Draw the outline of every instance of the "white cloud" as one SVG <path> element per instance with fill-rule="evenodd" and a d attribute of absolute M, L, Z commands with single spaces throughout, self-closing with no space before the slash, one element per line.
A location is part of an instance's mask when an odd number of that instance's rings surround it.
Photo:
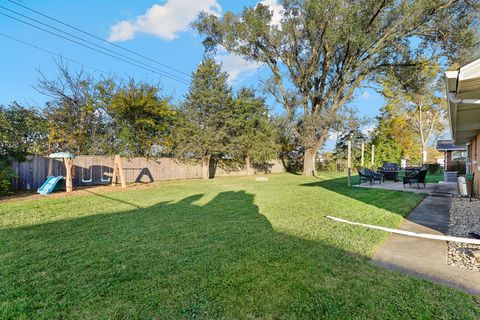
<path fill-rule="evenodd" d="M 375 125 L 371 124 L 366 126 L 362 129 L 362 133 L 367 136 L 369 136 L 375 129 Z"/>
<path fill-rule="evenodd" d="M 259 63 L 248 61 L 237 55 L 228 53 L 224 48 L 220 48 L 219 53 L 216 58 L 223 66 L 223 70 L 229 74 L 229 82 L 232 83 L 239 81 L 244 77 L 254 74 L 262 65 Z M 270 7 L 269 8 L 272 13 L 271 25 L 280 25 L 281 20 L 283 16 L 283 9 L 282 5 L 277 2 L 277 0 L 262 0 L 257 3 Z"/>
<path fill-rule="evenodd" d="M 368 99 L 372 98 L 372 96 L 369 92 L 365 91 L 363 91 L 360 96 L 361 99 L 364 100 L 370 100 Z"/>
<path fill-rule="evenodd" d="M 194 21 L 200 12 L 204 11 L 209 13 L 218 15 L 221 11 L 221 7 L 216 0 L 168 0 L 163 4 L 155 4 L 147 10 L 145 14 L 141 15 L 130 21 L 122 21 L 112 26 L 108 40 L 114 42 L 130 40 L 138 33 L 152 34 L 166 40 L 172 40 L 178 37 L 178 33 L 186 31 L 190 28 L 190 24 Z"/>
<path fill-rule="evenodd" d="M 229 74 L 229 82 L 232 83 L 239 80 L 242 77 L 248 76 L 254 74 L 261 66 L 261 64 L 254 62 L 248 61 L 237 55 L 228 53 L 224 50 L 220 50 L 218 55 L 216 56 L 216 60 L 220 62 L 223 66 L 223 70 Z"/>
<path fill-rule="evenodd" d="M 279 26 L 282 18 L 283 16 L 283 9 L 282 5 L 277 2 L 277 0 L 263 0 L 259 2 L 259 3 L 266 6 L 269 6 L 272 13 L 272 15 L 271 24 Z"/>

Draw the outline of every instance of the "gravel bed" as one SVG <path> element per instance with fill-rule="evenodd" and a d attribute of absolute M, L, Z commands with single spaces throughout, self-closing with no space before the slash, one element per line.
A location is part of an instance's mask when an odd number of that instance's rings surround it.
<path fill-rule="evenodd" d="M 472 238 L 470 231 L 480 235 L 480 200 L 476 199 L 469 200 L 464 198 L 453 198 L 450 212 L 449 235 L 461 237 Z M 452 242 L 448 242 L 448 250 L 447 263 L 455 266 L 480 272 L 480 245 L 475 245 Z"/>

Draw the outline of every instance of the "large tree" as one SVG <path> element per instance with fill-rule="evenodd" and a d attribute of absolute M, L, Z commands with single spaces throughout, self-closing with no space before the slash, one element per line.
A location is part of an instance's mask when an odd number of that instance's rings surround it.
<path fill-rule="evenodd" d="M 351 98 L 357 88 L 369 81 L 376 81 L 377 75 L 390 66 L 400 67 L 417 63 L 411 57 L 421 51 L 435 50 L 451 59 L 457 59 L 456 54 L 464 54 L 466 50 L 456 50 L 459 46 L 465 49 L 477 45 L 478 20 L 477 11 L 470 6 L 478 1 L 428 0 L 394 0 L 390 1 L 366 0 L 283 0 L 282 20 L 277 25 L 272 19 L 272 13 L 267 6 L 259 4 L 252 8 L 245 8 L 241 14 L 225 13 L 223 17 L 202 13 L 195 24 L 196 29 L 206 36 L 204 43 L 208 48 L 222 47 L 249 60 L 265 64 L 272 74 L 270 90 L 278 102 L 283 105 L 289 117 L 291 126 L 304 147 L 304 175 L 313 175 L 315 171 L 315 159 L 317 151 L 324 143 L 338 112 Z"/>
<path fill-rule="evenodd" d="M 116 84 L 109 81 L 98 83 L 100 90 L 103 103 L 106 112 L 109 117 L 108 127 L 111 128 L 110 132 L 114 134 L 112 138 L 113 149 L 120 154 L 129 157 L 135 156 L 140 157 L 155 157 L 163 153 L 164 148 L 170 146 L 170 136 L 175 120 L 175 114 L 173 106 L 170 102 L 170 98 L 163 96 L 158 86 L 143 82 L 137 82 L 131 78 L 129 81 L 123 84 Z"/>
<path fill-rule="evenodd" d="M 162 95 L 159 86 L 131 79 L 124 81 L 117 77 L 106 77 L 99 79 L 88 74 L 81 70 L 76 72 L 69 69 L 67 65 L 58 62 L 59 74 L 56 79 L 48 79 L 42 75 L 37 85 L 38 90 L 52 98 L 47 102 L 44 112 L 48 134 L 49 152 L 65 150 L 78 154 L 105 155 L 119 154 L 130 157 L 135 156 L 155 157 L 161 154 L 164 147 L 169 146 L 169 138 L 174 120 L 174 111 L 169 98 Z"/>
<path fill-rule="evenodd" d="M 221 70 L 221 66 L 212 59 L 207 57 L 200 64 L 192 77 L 192 82 L 184 101 L 178 110 L 178 122 L 174 132 L 174 145 L 173 149 L 176 154 L 182 157 L 194 156 L 202 159 L 203 173 L 203 179 L 210 179 L 210 162 L 213 157 L 219 157 L 226 153 L 228 142 L 228 135 L 226 122 L 233 102 L 232 91 L 227 82 L 228 75 Z"/>
<path fill-rule="evenodd" d="M 39 110 L 22 106 L 15 102 L 5 106 L 0 105 L 0 158 L 11 158 L 19 160 L 24 160 L 27 155 L 34 154 L 41 154 L 46 152 L 48 133 L 45 120 Z"/>
<path fill-rule="evenodd" d="M 48 129 L 48 152 L 65 151 L 69 151 L 78 154 L 101 154 L 109 152 L 103 148 L 109 148 L 109 143 L 103 143 L 105 137 L 104 126 L 105 115 L 102 111 L 102 106 L 96 81 L 92 76 L 87 74 L 82 70 L 74 72 L 66 65 L 61 60 L 58 64 L 59 75 L 53 79 L 49 79 L 42 74 L 36 86 L 37 90 L 51 98 L 46 104 L 44 111 Z"/>
<path fill-rule="evenodd" d="M 44 119 L 38 110 L 24 107 L 15 102 L 6 106 L 0 105 L 0 197 L 9 191 L 11 180 L 15 176 L 10 166 L 11 160 L 15 159 L 23 162 L 28 154 L 44 153 L 46 145 L 47 132 Z"/>
<path fill-rule="evenodd" d="M 252 164 L 258 166 L 267 164 L 271 160 L 277 157 L 279 149 L 276 143 L 276 128 L 269 118 L 268 109 L 263 98 L 256 97 L 253 89 L 241 88 L 236 95 L 235 99 L 226 123 L 229 137 L 229 153 L 245 161 L 248 176 Z"/>
<path fill-rule="evenodd" d="M 411 132 L 405 124 L 403 116 L 398 114 L 397 109 L 388 104 L 382 108 L 380 114 L 377 118 L 377 125 L 372 134 L 372 143 L 375 147 L 374 162 L 375 167 L 381 167 L 384 162 L 391 162 L 398 163 L 406 156 L 404 152 L 404 145 L 401 143 L 407 141 L 412 138 Z"/>
<path fill-rule="evenodd" d="M 429 145 L 435 142 L 437 137 L 445 130 L 445 124 L 444 119 L 446 115 L 446 100 L 442 95 L 443 86 L 439 85 L 444 81 L 441 77 L 441 66 L 430 57 L 430 59 L 420 58 L 417 65 L 399 70 L 393 69 L 386 73 L 382 82 L 383 89 L 382 92 L 387 99 L 387 103 L 393 108 L 397 108 L 404 120 L 404 128 L 405 132 L 402 136 L 407 137 L 407 133 L 415 132 L 416 137 L 412 142 L 418 141 L 417 150 L 421 155 L 422 163 L 427 163 Z"/>

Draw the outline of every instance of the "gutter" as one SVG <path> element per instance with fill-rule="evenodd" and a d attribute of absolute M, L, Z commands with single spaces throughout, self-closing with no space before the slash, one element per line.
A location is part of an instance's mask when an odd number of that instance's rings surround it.
<path fill-rule="evenodd" d="M 480 104 L 480 100 L 476 99 L 459 99 L 454 92 L 449 92 L 448 94 L 448 98 L 452 103 L 459 104 Z"/>

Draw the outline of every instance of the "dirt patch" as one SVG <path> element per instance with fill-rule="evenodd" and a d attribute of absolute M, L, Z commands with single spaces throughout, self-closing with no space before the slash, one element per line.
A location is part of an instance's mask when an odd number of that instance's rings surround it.
<path fill-rule="evenodd" d="M 107 193 L 115 191 L 126 191 L 140 189 L 145 189 L 154 187 L 157 184 L 154 182 L 152 183 L 135 183 L 127 184 L 127 188 L 123 189 L 119 186 L 113 187 L 109 185 L 85 186 L 75 187 L 73 193 L 67 193 L 63 191 L 54 192 L 48 195 L 44 195 L 38 194 L 35 190 L 31 190 L 17 191 L 7 196 L 0 199 L 0 204 L 5 203 L 29 201 L 41 199 L 48 199 L 68 197 L 91 195 L 93 193 Z"/>

